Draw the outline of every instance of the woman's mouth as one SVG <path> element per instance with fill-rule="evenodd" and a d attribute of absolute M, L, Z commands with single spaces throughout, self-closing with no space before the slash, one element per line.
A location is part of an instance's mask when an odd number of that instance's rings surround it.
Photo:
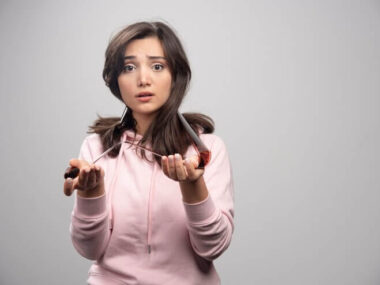
<path fill-rule="evenodd" d="M 136 95 L 137 100 L 141 101 L 142 102 L 147 102 L 152 98 L 154 94 L 150 92 L 140 92 L 140 93 Z"/>

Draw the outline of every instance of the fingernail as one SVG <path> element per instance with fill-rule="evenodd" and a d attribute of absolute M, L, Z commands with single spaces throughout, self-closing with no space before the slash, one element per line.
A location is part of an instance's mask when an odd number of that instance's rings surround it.
<path fill-rule="evenodd" d="M 176 160 L 180 160 L 181 158 L 182 157 L 178 154 L 175 154 L 175 156 Z"/>
<path fill-rule="evenodd" d="M 72 182 L 72 177 L 71 179 L 70 177 L 66 179 L 67 183 L 71 184 Z"/>
<path fill-rule="evenodd" d="M 173 156 L 171 155 L 169 155 L 169 160 L 172 161 L 173 160 Z"/>

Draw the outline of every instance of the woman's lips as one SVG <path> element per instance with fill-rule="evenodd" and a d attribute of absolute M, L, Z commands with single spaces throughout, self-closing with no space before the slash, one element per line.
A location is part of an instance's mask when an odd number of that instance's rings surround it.
<path fill-rule="evenodd" d="M 152 96 L 148 96 L 144 97 L 138 97 L 137 100 L 139 100 L 141 102 L 147 102 L 151 100 Z"/>
<path fill-rule="evenodd" d="M 141 102 L 146 102 L 150 101 L 153 96 L 153 93 L 147 92 L 143 92 L 139 93 L 136 97 L 138 101 L 139 100 Z"/>

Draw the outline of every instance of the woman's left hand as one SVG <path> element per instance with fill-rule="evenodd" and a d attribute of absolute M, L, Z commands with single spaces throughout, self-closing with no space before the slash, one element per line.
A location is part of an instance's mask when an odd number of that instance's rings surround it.
<path fill-rule="evenodd" d="M 175 181 L 184 182 L 194 182 L 198 180 L 204 173 L 204 169 L 198 169 L 199 162 L 199 158 L 196 156 L 183 160 L 180 154 L 174 154 L 176 155 L 163 156 L 161 160 L 161 164 L 164 174 Z"/>

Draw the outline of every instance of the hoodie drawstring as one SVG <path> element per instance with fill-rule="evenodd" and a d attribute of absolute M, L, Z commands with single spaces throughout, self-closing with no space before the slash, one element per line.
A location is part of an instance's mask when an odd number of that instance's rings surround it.
<path fill-rule="evenodd" d="M 157 164 L 154 160 L 153 165 L 153 171 L 151 179 L 149 194 L 148 205 L 148 221 L 147 240 L 147 246 L 148 252 L 150 255 L 151 251 L 151 242 L 152 214 L 152 207 L 154 196 L 154 179 L 156 174 L 157 168 Z"/>
<path fill-rule="evenodd" d="M 124 143 L 122 143 L 120 147 L 120 150 L 117 158 L 116 165 L 116 169 L 113 176 L 111 183 L 110 182 L 109 192 L 107 204 L 109 208 L 109 227 L 112 231 L 113 225 L 113 209 L 112 205 L 113 199 L 113 195 L 119 171 L 120 166 L 120 162 L 124 152 Z"/>

